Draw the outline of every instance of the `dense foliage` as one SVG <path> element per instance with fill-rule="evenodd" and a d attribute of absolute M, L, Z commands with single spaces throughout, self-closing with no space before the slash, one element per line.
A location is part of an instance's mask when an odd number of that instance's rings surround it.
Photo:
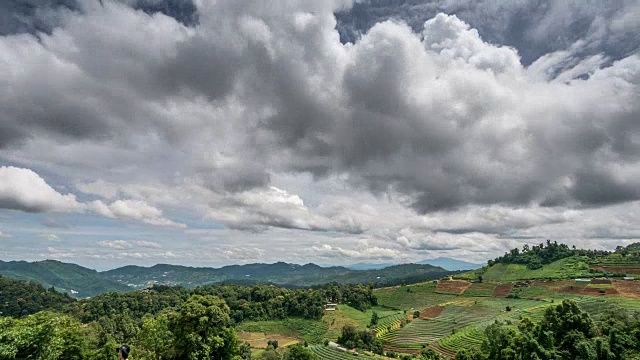
<path fill-rule="evenodd" d="M 541 268 L 544 264 L 548 264 L 558 260 L 572 256 L 576 254 L 576 251 L 571 249 L 565 244 L 558 244 L 556 241 L 552 242 L 548 239 L 545 247 L 543 243 L 529 247 L 529 245 L 524 245 L 522 251 L 516 248 L 507 253 L 503 256 L 489 261 L 489 267 L 495 263 L 501 263 L 524 264 L 531 270 Z"/>
<path fill-rule="evenodd" d="M 346 286 L 333 283 L 333 284 L 328 285 L 325 291 L 325 297 L 333 302 L 344 303 L 358 310 L 364 311 L 377 304 L 377 299 L 373 293 L 373 284 L 369 284 L 368 286 L 360 285 Z"/>
<path fill-rule="evenodd" d="M 456 360 L 518 360 L 522 359 L 561 360 L 579 359 L 584 360 L 618 360 L 631 359 L 640 356 L 640 321 L 637 316 L 631 317 L 622 307 L 612 311 L 599 322 L 595 322 L 571 300 L 566 300 L 560 305 L 547 308 L 540 324 L 535 324 L 528 318 L 523 318 L 517 327 L 497 323 L 489 326 L 485 331 L 487 338 L 480 349 L 461 351 L 456 356 Z"/>
<path fill-rule="evenodd" d="M 378 303 L 371 286 L 332 285 L 310 289 L 290 289 L 267 285 L 246 287 L 232 285 L 212 286 L 190 289 L 158 285 L 146 290 L 126 293 L 109 293 L 77 301 L 52 289 L 46 290 L 42 286 L 20 281 L 0 278 L 3 307 L 10 310 L 12 317 L 0 317 L 0 359 L 114 359 L 116 344 L 127 343 L 135 350 L 131 355 L 137 359 L 219 359 L 234 360 L 250 358 L 251 350 L 236 337 L 234 325 L 245 320 L 279 320 L 291 317 L 318 319 L 322 317 L 326 302 L 348 303 L 365 310 Z M 277 342 L 263 354 L 265 358 L 294 360 L 301 359 L 315 359 L 315 355 L 306 348 L 298 347 L 276 351 Z"/>
<path fill-rule="evenodd" d="M 10 279 L 0 276 L 0 316 L 22 317 L 28 315 L 47 309 L 62 311 L 68 305 L 76 301 L 65 294 L 60 294 L 52 288 L 46 289 L 40 284 Z"/>
<path fill-rule="evenodd" d="M 106 316 L 88 324 L 83 324 L 71 316 L 53 312 L 44 311 L 18 319 L 10 317 L 0 317 L 0 359 L 80 360 L 84 359 L 115 360 L 117 356 L 114 350 L 118 345 L 126 341 L 133 349 L 132 358 L 143 360 L 205 360 L 239 360 L 251 358 L 251 352 L 246 344 L 242 344 L 236 335 L 230 315 L 230 310 L 225 301 L 215 295 L 192 295 L 176 309 L 153 315 L 147 314 L 141 320 L 119 315 Z M 277 359 L 295 360 L 316 359 L 315 355 L 301 347 L 293 347 L 277 354 Z"/>
<path fill-rule="evenodd" d="M 214 295 L 223 298 L 231 309 L 232 318 L 236 323 L 245 320 L 266 320 L 283 319 L 289 317 L 301 317 L 311 319 L 318 319 L 322 317 L 326 300 L 325 292 L 320 290 L 312 291 L 300 289 L 289 289 L 272 286 L 261 285 L 250 287 L 228 286 L 207 286 L 193 290 L 193 294 Z"/>
<path fill-rule="evenodd" d="M 342 329 L 341 335 L 338 339 L 338 343 L 348 348 L 354 348 L 367 350 L 379 354 L 383 354 L 383 344 L 381 340 L 375 336 L 375 333 L 369 330 L 358 331 L 353 325 L 345 325 Z"/>

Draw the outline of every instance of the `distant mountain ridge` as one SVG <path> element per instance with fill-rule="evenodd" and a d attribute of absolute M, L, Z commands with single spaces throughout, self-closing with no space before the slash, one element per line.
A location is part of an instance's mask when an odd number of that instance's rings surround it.
<path fill-rule="evenodd" d="M 484 266 L 484 264 L 473 263 L 465 261 L 449 258 L 443 257 L 439 257 L 439 258 L 420 261 L 416 264 L 427 264 L 443 268 L 450 271 L 469 270 L 474 270 L 480 268 Z"/>
<path fill-rule="evenodd" d="M 440 257 L 438 258 L 419 261 L 415 264 L 426 264 L 442 268 L 449 271 L 474 270 L 482 267 L 484 264 L 473 263 L 446 257 Z M 385 263 L 357 263 L 355 264 L 348 265 L 344 267 L 354 270 L 366 270 L 383 269 L 397 264 Z"/>
<path fill-rule="evenodd" d="M 408 264 L 387 266 L 383 269 L 363 270 L 353 270 L 339 266 L 322 267 L 311 263 L 302 265 L 279 262 L 271 264 L 257 263 L 253 264 L 224 266 L 220 268 L 198 267 L 164 264 L 159 264 L 148 267 L 130 265 L 106 271 L 100 272 L 74 264 L 51 260 L 33 262 L 19 261 L 0 262 L 0 274 L 9 278 L 31 281 L 47 287 L 53 287 L 74 297 L 90 297 L 106 292 L 120 292 L 143 288 L 156 284 L 187 287 L 191 288 L 208 284 L 225 283 L 246 284 L 271 283 L 283 286 L 301 287 L 312 286 L 335 282 L 341 284 L 372 283 L 380 285 L 395 285 L 403 282 L 414 283 L 442 277 L 453 273 L 442 268 L 424 264 Z"/>
<path fill-rule="evenodd" d="M 29 281 L 41 284 L 46 287 L 54 287 L 59 291 L 66 292 L 75 297 L 90 297 L 104 292 L 121 291 L 128 291 L 131 289 L 125 285 L 104 278 L 95 270 L 89 269 L 76 264 L 66 263 L 54 260 L 46 260 L 33 262 L 19 261 L 0 262 L 0 274 L 8 278 Z"/>
<path fill-rule="evenodd" d="M 414 282 L 437 278 L 452 273 L 442 268 L 424 264 L 408 264 L 388 266 L 383 269 L 365 270 L 354 270 L 340 266 L 324 267 L 311 263 L 303 265 L 279 262 L 271 264 L 257 263 L 253 264 L 224 266 L 220 268 L 192 267 L 164 264 L 160 264 L 149 267 L 129 266 L 102 272 L 101 275 L 110 280 L 139 287 L 147 286 L 153 283 L 191 287 L 209 284 L 233 281 L 268 283 L 286 286 L 310 286 L 324 284 L 332 282 L 343 283 L 367 283 L 371 282 L 381 284 L 399 283 L 401 281 Z"/>

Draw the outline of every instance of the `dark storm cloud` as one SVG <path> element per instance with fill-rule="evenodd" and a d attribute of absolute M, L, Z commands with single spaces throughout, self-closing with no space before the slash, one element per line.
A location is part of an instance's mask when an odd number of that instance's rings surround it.
<path fill-rule="evenodd" d="M 257 1 L 224 1 L 200 3 L 198 26 L 190 27 L 165 16 L 151 15 L 114 2 L 62 16 L 59 30 L 38 40 L 26 34 L 0 37 L 0 58 L 3 66 L 0 127 L 10 135 L 0 137 L 5 148 L 20 149 L 19 142 L 32 144 L 43 137 L 55 143 L 81 141 L 100 143 L 108 148 L 148 151 L 148 159 L 160 159 L 161 165 L 123 158 L 122 173 L 144 179 L 145 170 L 199 180 L 215 197 L 250 193 L 249 199 L 202 199 L 202 203 L 239 207 L 233 216 L 214 215 L 233 227 L 271 226 L 302 229 L 346 228 L 361 231 L 359 224 L 329 224 L 311 216 L 299 197 L 270 189 L 273 173 L 310 173 L 317 179 L 340 175 L 344 182 L 376 194 L 398 196 L 400 202 L 422 214 L 474 205 L 536 206 L 599 206 L 638 199 L 638 133 L 640 58 L 631 55 L 613 63 L 618 54 L 587 58 L 582 53 L 607 52 L 606 39 L 625 43 L 631 24 L 618 7 L 603 11 L 600 21 L 592 17 L 601 7 L 547 5 L 534 9 L 523 3 L 482 3 L 469 7 L 447 5 L 470 18 L 471 26 L 455 16 L 429 13 L 444 9 L 439 5 L 419 16 L 432 17 L 418 28 L 395 21 L 378 22 L 352 44 L 342 44 L 335 29 L 344 26 L 345 16 L 337 24 L 333 12 L 349 2 L 282 1 L 269 6 Z M 510 27 L 520 23 L 522 11 L 568 37 L 551 48 L 534 48 L 543 58 L 528 67 L 522 65 L 517 49 L 502 45 L 524 46 L 510 41 Z M 535 43 L 550 35 L 538 26 L 514 31 Z M 567 10 L 581 20 L 560 26 Z M 287 211 L 259 204 L 281 199 Z M 361 14 L 358 4 L 352 14 Z M 500 18 L 484 16 L 495 12 Z"/>

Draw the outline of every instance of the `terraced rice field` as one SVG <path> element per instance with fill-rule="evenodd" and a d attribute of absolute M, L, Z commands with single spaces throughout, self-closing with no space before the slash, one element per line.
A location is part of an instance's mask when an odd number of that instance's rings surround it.
<path fill-rule="evenodd" d="M 623 256 L 619 254 L 612 254 L 603 258 L 599 258 L 594 265 L 608 267 L 619 267 L 623 268 L 628 267 L 633 267 L 640 268 L 640 256 L 634 255 L 636 256 Z"/>
<path fill-rule="evenodd" d="M 446 359 L 451 359 L 455 358 L 455 356 L 456 352 L 454 352 L 448 349 L 442 347 L 439 343 L 435 342 L 431 344 L 430 343 L 429 348 L 430 348 L 437 352 L 443 357 Z"/>
<path fill-rule="evenodd" d="M 386 333 L 400 328 L 402 323 L 406 322 L 407 318 L 403 313 L 399 313 L 383 317 L 378 320 L 378 324 L 371 329 L 376 332 L 376 336 L 380 336 Z"/>
<path fill-rule="evenodd" d="M 492 296 L 494 290 L 497 284 L 491 283 L 484 283 L 472 283 L 464 292 L 464 296 L 477 297 Z"/>
<path fill-rule="evenodd" d="M 452 334 L 452 332 L 478 322 L 489 320 L 499 315 L 501 311 L 484 306 L 463 307 L 450 305 L 436 318 L 431 320 L 416 320 L 397 330 L 383 335 L 381 338 L 385 343 L 385 347 L 402 347 L 407 345 L 411 345 L 417 348 L 437 341 Z"/>
<path fill-rule="evenodd" d="M 345 352 L 329 348 L 328 346 L 320 345 L 316 345 L 314 346 L 309 346 L 308 349 L 317 355 L 319 359 L 324 360 L 354 360 L 354 355 L 350 352 Z M 356 359 L 373 360 L 377 358 L 364 355 L 360 355 Z"/>
<path fill-rule="evenodd" d="M 480 346 L 486 337 L 483 330 L 488 326 L 489 322 L 484 322 L 483 325 L 474 325 L 468 326 L 458 331 L 457 332 L 438 341 L 438 345 L 442 348 L 445 349 L 454 354 L 460 350 L 472 347 Z"/>

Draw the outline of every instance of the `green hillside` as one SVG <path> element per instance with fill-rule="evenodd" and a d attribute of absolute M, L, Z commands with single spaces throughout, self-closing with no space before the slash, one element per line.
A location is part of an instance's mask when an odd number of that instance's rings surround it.
<path fill-rule="evenodd" d="M 456 276 L 456 278 L 471 280 L 482 279 L 486 281 L 511 281 L 537 279 L 573 279 L 583 277 L 595 277 L 607 275 L 623 276 L 627 275 L 640 274 L 640 251 L 637 244 L 632 244 L 626 247 L 619 247 L 615 252 L 569 249 L 566 245 L 548 242 L 546 247 L 542 244 L 531 249 L 526 247 L 521 251 L 514 249 L 504 255 L 494 260 L 490 260 L 488 266 Z"/>
<path fill-rule="evenodd" d="M 6 262 L 0 261 L 0 275 L 15 279 L 29 281 L 41 284 L 46 287 L 52 287 L 61 292 L 65 292 L 74 297 L 81 298 L 94 296 L 102 293 L 114 291 L 130 291 L 131 287 L 103 278 L 97 271 L 85 268 L 75 264 L 65 263 L 53 260 L 45 260 L 36 262 L 14 261 Z"/>
<path fill-rule="evenodd" d="M 0 276 L 0 317 L 3 316 L 21 317 L 39 312 L 39 311 L 51 309 L 61 311 L 68 305 L 76 301 L 67 295 L 61 294 L 50 288 L 46 289 L 40 284 L 11 279 Z"/>
<path fill-rule="evenodd" d="M 543 266 L 541 268 L 532 270 L 527 268 L 524 264 L 509 264 L 499 263 L 487 268 L 467 274 L 464 278 L 474 279 L 481 275 L 485 281 L 513 281 L 531 279 L 564 279 L 594 276 L 589 270 L 590 266 L 586 258 L 577 256 L 559 260 Z"/>

